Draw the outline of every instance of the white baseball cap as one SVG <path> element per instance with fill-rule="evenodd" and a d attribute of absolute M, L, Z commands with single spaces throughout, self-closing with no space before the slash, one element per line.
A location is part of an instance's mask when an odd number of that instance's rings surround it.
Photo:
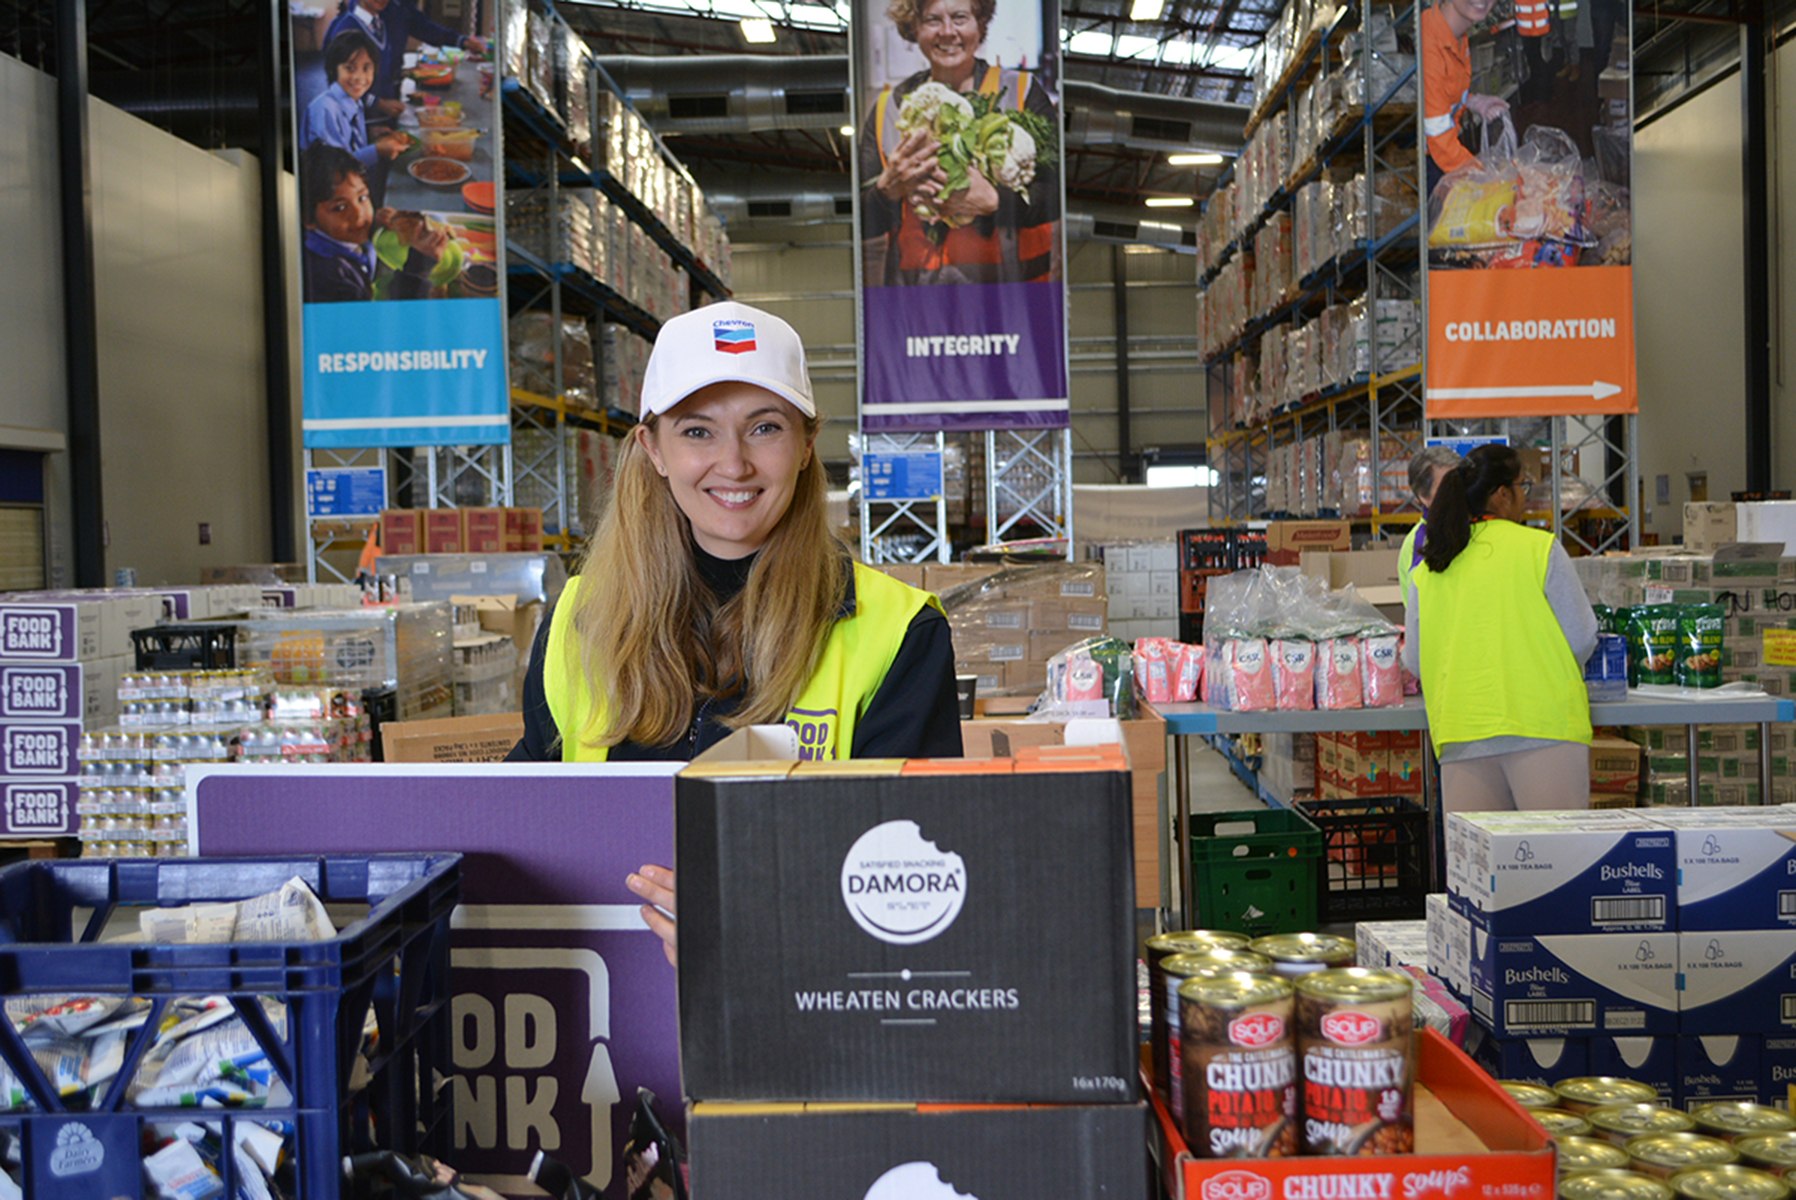
<path fill-rule="evenodd" d="M 662 324 L 646 368 L 640 394 L 642 416 L 665 413 L 698 390 L 720 382 L 742 382 L 765 388 L 791 403 L 807 417 L 817 416 L 801 340 L 788 323 L 771 314 L 734 301 L 723 301 L 679 315 Z"/>

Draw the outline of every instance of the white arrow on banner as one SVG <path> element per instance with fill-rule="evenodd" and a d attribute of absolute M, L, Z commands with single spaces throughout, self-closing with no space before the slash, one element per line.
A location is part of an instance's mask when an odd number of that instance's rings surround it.
<path fill-rule="evenodd" d="M 1429 388 L 1426 394 L 1433 399 L 1492 399 L 1515 398 L 1587 397 L 1593 400 L 1600 400 L 1621 393 L 1621 386 L 1595 380 L 1591 385 L 1559 385 L 1508 387 Z"/>

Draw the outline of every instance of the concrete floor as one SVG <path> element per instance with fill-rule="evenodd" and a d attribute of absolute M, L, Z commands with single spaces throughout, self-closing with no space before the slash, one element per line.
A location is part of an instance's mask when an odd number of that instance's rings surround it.
<path fill-rule="evenodd" d="M 1206 812 L 1257 809 L 1263 806 L 1257 794 L 1240 780 L 1222 754 L 1199 741 L 1191 756 L 1189 776 L 1192 812 Z M 1169 790 L 1173 781 L 1168 779 Z"/>

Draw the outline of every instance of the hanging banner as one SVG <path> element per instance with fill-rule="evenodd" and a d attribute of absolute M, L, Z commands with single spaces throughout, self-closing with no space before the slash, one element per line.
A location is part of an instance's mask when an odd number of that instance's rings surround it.
<path fill-rule="evenodd" d="M 307 448 L 498 444 L 509 441 L 501 221 L 494 198 L 500 117 L 488 42 L 493 6 L 479 6 L 481 35 L 467 35 L 428 20 L 410 0 L 348 0 L 315 45 L 293 55 L 301 225 L 303 441 Z"/>
<path fill-rule="evenodd" d="M 1069 422 L 1061 114 L 1059 99 L 1059 3 L 1049 0 L 853 0 L 851 68 L 858 129 L 855 218 L 859 233 L 860 427 L 869 432 L 1064 428 Z"/>
<path fill-rule="evenodd" d="M 1631 249 L 1632 12 L 1622 0 L 1443 0 L 1417 9 L 1424 95 L 1420 116 L 1427 190 L 1426 406 L 1429 419 L 1637 412 Z"/>

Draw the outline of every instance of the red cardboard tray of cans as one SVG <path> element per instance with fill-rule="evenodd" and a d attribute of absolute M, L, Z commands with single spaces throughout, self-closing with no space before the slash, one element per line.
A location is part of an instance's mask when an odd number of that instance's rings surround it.
<path fill-rule="evenodd" d="M 1143 1075 L 1155 1116 L 1157 1157 L 1168 1195 L 1175 1200 L 1552 1200 L 1556 1193 L 1555 1153 L 1546 1132 L 1464 1053 L 1431 1028 L 1417 1034 L 1417 1153 L 1349 1157 L 1197 1158 L 1192 1155 L 1163 1098 Z M 1423 1099 L 1423 1089 L 1439 1104 Z"/>

